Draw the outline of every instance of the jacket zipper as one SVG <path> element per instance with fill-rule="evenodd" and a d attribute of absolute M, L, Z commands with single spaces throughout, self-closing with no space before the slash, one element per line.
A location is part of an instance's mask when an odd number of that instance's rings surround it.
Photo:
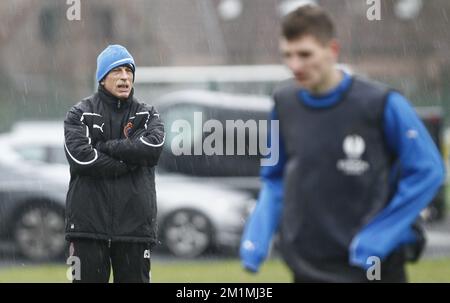
<path fill-rule="evenodd" d="M 109 234 L 108 243 L 108 248 L 112 247 L 111 246 L 113 227 L 113 216 L 114 212 L 113 211 L 113 207 L 112 203 L 108 203 L 110 206 L 110 215 L 111 217 L 110 222 L 111 222 Z M 110 129 L 109 138 L 112 138 L 112 134 L 113 130 L 112 126 L 112 114 L 110 114 L 109 118 L 109 123 Z M 120 100 L 118 100 L 118 107 L 120 103 Z"/>
<path fill-rule="evenodd" d="M 121 103 L 120 98 L 117 103 L 117 109 L 120 109 L 121 107 Z"/>

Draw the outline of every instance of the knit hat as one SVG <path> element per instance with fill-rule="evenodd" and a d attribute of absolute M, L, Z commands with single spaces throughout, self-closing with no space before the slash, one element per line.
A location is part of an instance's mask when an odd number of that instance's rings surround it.
<path fill-rule="evenodd" d="M 132 68 L 133 72 L 133 80 L 134 82 L 135 63 L 133 58 L 126 48 L 120 45 L 110 45 L 104 50 L 103 50 L 97 58 L 97 64 L 96 79 L 98 83 L 113 69 L 119 66 L 128 65 Z"/>

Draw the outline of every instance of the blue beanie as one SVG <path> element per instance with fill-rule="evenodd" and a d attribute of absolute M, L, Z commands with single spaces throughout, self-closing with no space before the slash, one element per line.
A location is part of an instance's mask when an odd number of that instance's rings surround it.
<path fill-rule="evenodd" d="M 110 45 L 104 50 L 103 50 L 97 58 L 97 64 L 96 79 L 98 83 L 113 69 L 119 66 L 126 65 L 131 65 L 134 74 L 135 71 L 135 63 L 133 58 L 126 48 L 120 45 Z"/>

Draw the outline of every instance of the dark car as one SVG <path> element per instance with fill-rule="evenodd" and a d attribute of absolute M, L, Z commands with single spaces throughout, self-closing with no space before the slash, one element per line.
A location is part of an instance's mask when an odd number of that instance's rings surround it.
<path fill-rule="evenodd" d="M 185 120 L 193 126 L 191 137 L 191 146 L 194 146 L 196 141 L 202 141 L 208 136 L 208 132 L 203 132 L 202 128 L 195 125 L 194 113 L 201 113 L 203 122 L 212 119 L 220 121 L 224 126 L 227 120 L 233 121 L 238 120 L 249 121 L 247 120 L 266 121 L 269 117 L 269 113 L 272 107 L 272 100 L 266 96 L 235 95 L 208 91 L 189 91 L 177 91 L 166 95 L 156 101 L 157 106 L 166 124 L 169 137 L 175 134 L 169 130 L 174 121 Z M 199 178 L 198 182 L 216 182 L 249 191 L 256 197 L 260 187 L 259 176 L 261 154 L 251 155 L 247 153 L 243 155 L 193 155 L 193 147 L 191 155 L 184 155 L 174 156 L 170 144 L 166 144 L 160 159 L 160 168 L 170 172 L 175 171 L 190 175 Z M 441 133 L 443 126 L 443 117 L 442 110 L 437 107 L 421 107 L 416 109 L 438 147 L 441 148 Z M 434 220 L 443 218 L 445 211 L 445 188 L 443 185 L 428 209 L 422 213 L 427 220 Z M 248 151 L 249 138 L 247 131 L 245 145 L 246 151 Z M 223 138 L 230 135 L 224 131 Z M 171 142 L 170 137 L 166 141 Z M 233 141 L 235 147 L 237 142 Z"/>
<path fill-rule="evenodd" d="M 195 145 L 202 142 L 209 136 L 211 132 L 203 132 L 202 125 L 197 125 L 199 121 L 194 121 L 194 113 L 201 114 L 202 121 L 216 120 L 225 126 L 227 122 L 240 120 L 244 122 L 249 120 L 266 121 L 268 117 L 268 113 L 272 105 L 270 98 L 262 96 L 238 95 L 214 92 L 192 90 L 172 93 L 164 96 L 156 101 L 156 105 L 167 127 L 166 142 L 172 142 L 177 130 L 170 130 L 175 121 L 185 120 L 193 127 L 190 137 L 185 139 L 191 140 L 191 155 L 175 155 L 170 144 L 165 144 L 159 163 L 159 169 L 169 172 L 177 172 L 198 178 L 197 182 L 206 183 L 210 182 L 224 184 L 232 187 L 249 191 L 256 197 L 260 187 L 258 175 L 260 167 L 259 162 L 261 155 L 257 152 L 252 154 L 249 150 L 250 139 L 248 129 L 245 133 L 245 153 L 238 156 L 236 151 L 238 144 L 237 131 L 227 132 L 223 128 L 223 146 L 226 147 L 226 142 L 232 141 L 234 146 L 232 155 L 216 155 L 208 155 L 204 153 L 195 156 L 194 149 Z"/>

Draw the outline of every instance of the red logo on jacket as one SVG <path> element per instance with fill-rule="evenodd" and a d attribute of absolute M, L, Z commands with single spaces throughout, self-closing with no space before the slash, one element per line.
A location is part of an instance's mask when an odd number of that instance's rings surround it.
<path fill-rule="evenodd" d="M 132 122 L 128 122 L 124 128 L 123 131 L 125 138 L 128 138 L 131 130 L 133 126 L 133 123 Z"/>

